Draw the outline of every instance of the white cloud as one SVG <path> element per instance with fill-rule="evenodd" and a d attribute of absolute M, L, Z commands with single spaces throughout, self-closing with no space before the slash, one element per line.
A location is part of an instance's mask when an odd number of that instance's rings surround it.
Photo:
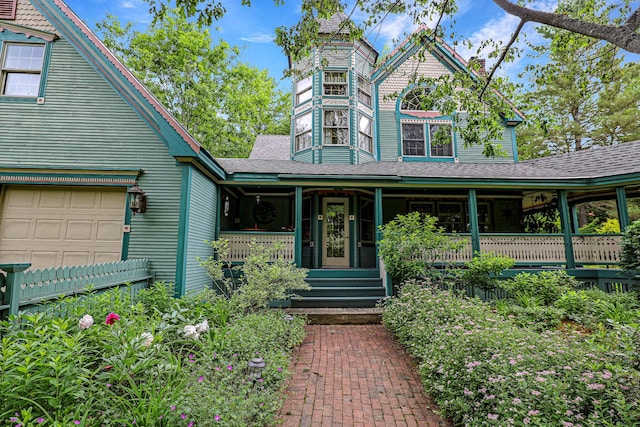
<path fill-rule="evenodd" d="M 246 37 L 240 37 L 240 40 L 253 43 L 269 43 L 273 42 L 274 38 L 275 37 L 271 34 L 263 33 L 255 33 L 251 35 Z"/>

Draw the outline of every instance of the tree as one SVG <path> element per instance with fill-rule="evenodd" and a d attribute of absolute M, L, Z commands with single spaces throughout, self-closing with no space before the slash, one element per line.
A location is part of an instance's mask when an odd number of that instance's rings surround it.
<path fill-rule="evenodd" d="M 288 133 L 289 96 L 278 90 L 275 80 L 268 76 L 267 70 L 260 70 L 238 61 L 238 48 L 232 47 L 225 42 L 213 43 L 209 31 L 186 19 L 185 14 L 169 13 L 150 25 L 145 32 L 132 31 L 132 24 L 121 25 L 115 17 L 110 15 L 97 26 L 105 43 L 183 125 L 197 139 L 216 157 L 247 157 L 258 133 L 265 131 Z"/>
<path fill-rule="evenodd" d="M 527 123 L 519 128 L 519 153 L 522 158 L 531 158 L 572 151 L 577 151 L 596 145 L 606 145 L 640 139 L 640 66 L 634 63 L 622 65 L 623 58 L 618 48 L 599 40 L 551 27 L 540 27 L 536 30 L 549 42 L 531 48 L 543 60 L 528 66 L 523 74 L 530 76 L 530 90 L 522 95 L 520 103 L 528 119 Z M 575 4 L 560 6 L 557 10 L 569 16 L 578 15 L 596 22 L 608 20 L 613 8 L 602 0 L 583 0 L 577 8 Z"/>
<path fill-rule="evenodd" d="M 441 89 L 431 92 L 425 100 L 446 115 L 453 115 L 465 145 L 483 144 L 485 156 L 501 155 L 502 150 L 491 141 L 500 138 L 505 120 L 514 115 L 512 107 L 499 92 L 509 92 L 510 86 L 499 79 L 493 79 L 494 73 L 503 61 L 508 61 L 515 55 L 511 47 L 524 25 L 531 21 L 590 37 L 596 40 L 604 40 L 630 52 L 640 53 L 640 7 L 633 10 L 631 0 L 622 0 L 612 11 L 609 21 L 596 21 L 578 14 L 570 15 L 560 9 L 553 12 L 543 12 L 535 9 L 535 2 L 531 0 L 516 3 L 506 0 L 492 0 L 508 13 L 520 18 L 520 24 L 507 44 L 503 46 L 493 44 L 494 51 L 489 55 L 498 59 L 492 70 L 486 75 L 479 73 L 456 73 L 436 79 L 422 79 L 416 75 L 416 83 L 428 84 Z M 348 30 L 352 38 L 361 38 L 366 28 L 375 26 L 392 14 L 403 14 L 412 16 L 416 24 L 427 21 L 437 22 L 430 34 L 418 34 L 416 42 L 426 47 L 445 36 L 441 22 L 451 22 L 452 29 L 455 21 L 454 17 L 458 10 L 456 0 L 356 0 L 351 14 L 358 10 L 367 18 L 361 26 L 355 26 L 351 20 L 345 21 L 343 30 Z M 344 5 L 341 0 L 303 0 L 301 7 L 302 15 L 300 21 L 290 28 L 277 28 L 276 41 L 293 60 L 306 56 L 311 47 L 324 42 L 318 34 L 318 18 L 327 18 L 337 12 L 343 11 Z M 224 2 L 212 0 L 175 0 L 176 6 L 180 7 L 189 16 L 196 16 L 199 22 L 209 24 L 225 14 Z M 169 10 L 168 0 L 146 0 L 150 5 L 150 11 L 156 18 L 161 17 Z M 574 0 L 577 5 L 587 4 L 590 0 Z M 242 0 L 242 5 L 251 6 L 251 0 Z M 619 123 L 607 123 L 610 129 L 616 128 Z M 453 114 L 461 110 L 467 111 L 464 116 Z M 276 5 L 284 4 L 284 0 L 273 0 Z M 490 40 L 485 42 L 481 48 L 492 44 Z"/>

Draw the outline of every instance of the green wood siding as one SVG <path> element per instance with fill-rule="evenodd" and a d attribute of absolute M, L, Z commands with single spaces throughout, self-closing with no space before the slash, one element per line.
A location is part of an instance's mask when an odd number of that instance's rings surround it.
<path fill-rule="evenodd" d="M 364 150 L 359 150 L 358 155 L 358 164 L 362 164 L 371 162 L 375 160 L 373 154 L 370 153 Z"/>
<path fill-rule="evenodd" d="M 311 150 L 306 150 L 294 154 L 294 160 L 303 162 L 312 163 L 313 163 L 313 151 Z"/>
<path fill-rule="evenodd" d="M 507 153 L 506 157 L 487 158 L 482 153 L 483 149 L 483 145 L 476 145 L 465 148 L 462 140 L 460 136 L 456 134 L 457 144 L 457 156 L 460 162 L 471 162 L 510 163 L 514 163 L 513 151 L 512 132 L 506 127 L 503 132 L 503 140 L 492 140 L 493 143 L 501 145 L 503 150 Z"/>
<path fill-rule="evenodd" d="M 379 111 L 377 123 L 379 131 L 379 137 L 378 142 L 380 149 L 380 161 L 397 161 L 399 155 L 398 150 L 398 142 L 399 138 L 395 113 L 392 111 Z"/>
<path fill-rule="evenodd" d="M 323 146 L 322 153 L 322 164 L 351 164 L 351 160 L 352 150 L 347 146 Z"/>
<path fill-rule="evenodd" d="M 204 259 L 213 254 L 211 247 L 204 240 L 211 241 L 215 239 L 215 233 L 217 209 L 217 203 L 216 199 L 217 189 L 215 184 L 199 171 L 194 169 L 191 182 L 191 195 L 190 200 L 188 234 L 187 239 L 188 243 L 186 265 L 186 293 L 201 290 L 210 285 L 211 281 L 204 268 L 200 266 L 197 257 Z"/>
<path fill-rule="evenodd" d="M 69 168 L 100 168 L 111 169 L 130 168 L 143 170 L 139 183 L 148 196 L 148 209 L 146 213 L 132 217 L 128 258 L 148 258 L 156 279 L 171 282 L 175 279 L 176 251 L 178 231 L 181 174 L 175 165 L 175 161 L 157 135 L 112 88 L 72 47 L 66 40 L 61 39 L 53 43 L 44 105 L 0 102 L 2 123 L 11 123 L 0 132 L 0 164 L 24 167 Z"/>

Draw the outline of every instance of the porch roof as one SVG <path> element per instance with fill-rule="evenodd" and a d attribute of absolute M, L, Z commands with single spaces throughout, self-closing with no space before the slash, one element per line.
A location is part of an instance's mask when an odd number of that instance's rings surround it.
<path fill-rule="evenodd" d="M 250 159 L 216 159 L 228 174 L 269 175 L 292 178 L 299 177 L 322 177 L 326 178 L 350 176 L 365 179 L 444 179 L 517 181 L 568 180 L 614 178 L 632 174 L 640 174 L 640 141 L 626 143 L 613 146 L 594 148 L 587 150 L 514 163 L 472 162 L 449 163 L 441 162 L 373 162 L 359 165 L 315 164 L 283 159 L 276 147 L 284 144 L 284 138 L 274 138 L 269 150 L 263 150 L 259 156 L 254 152 Z"/>

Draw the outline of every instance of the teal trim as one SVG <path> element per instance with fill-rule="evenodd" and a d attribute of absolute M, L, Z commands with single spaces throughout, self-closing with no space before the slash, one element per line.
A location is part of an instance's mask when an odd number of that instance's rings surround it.
<path fill-rule="evenodd" d="M 322 221 L 318 221 L 317 218 L 318 215 L 322 214 L 323 208 L 321 204 L 321 199 L 316 193 L 314 196 L 314 215 L 311 220 L 312 224 L 312 228 L 314 228 L 315 232 L 314 246 L 313 250 L 314 264 L 316 267 L 321 268 L 322 266 L 322 236 L 323 230 Z"/>
<path fill-rule="evenodd" d="M 221 191 L 222 190 L 220 186 L 217 186 L 216 191 L 217 208 L 216 223 L 216 227 L 214 236 L 215 240 L 218 240 L 220 235 L 221 229 L 221 218 L 224 214 L 223 209 L 224 211 L 224 206 L 225 202 L 222 198 Z"/>
<path fill-rule="evenodd" d="M 616 187 L 616 200 L 617 208 L 619 223 L 621 231 L 624 231 L 630 224 L 630 220 L 627 203 L 626 195 L 626 191 L 624 187 Z"/>
<path fill-rule="evenodd" d="M 374 193 L 374 222 L 376 237 L 376 268 L 379 269 L 380 268 L 379 261 L 379 248 L 377 243 L 381 240 L 382 236 L 382 232 L 380 228 L 383 224 L 383 205 L 382 200 L 383 196 L 382 189 L 383 188 L 377 187 Z"/>
<path fill-rule="evenodd" d="M 372 97 L 374 97 L 373 113 L 374 119 L 374 126 L 375 132 L 374 141 L 375 161 L 380 161 L 381 157 L 380 138 L 379 109 L 378 88 L 378 84 L 372 84 Z"/>
<path fill-rule="evenodd" d="M 575 268 L 575 260 L 573 248 L 571 228 L 569 217 L 569 208 L 568 203 L 567 190 L 558 190 L 558 206 L 560 213 L 561 226 L 564 237 L 564 242 L 566 258 L 566 264 L 567 268 Z"/>
<path fill-rule="evenodd" d="M 192 174 L 192 168 L 188 165 L 182 165 L 182 175 L 180 209 L 180 217 L 178 227 L 178 241 L 176 263 L 175 297 L 179 298 L 185 295 L 186 289 L 187 255 L 187 244 L 189 221 L 189 214 L 191 194 L 189 190 L 191 188 Z"/>
<path fill-rule="evenodd" d="M 351 242 L 350 246 L 352 250 L 350 255 L 351 259 L 351 265 L 355 268 L 359 268 L 360 262 L 360 252 L 358 246 L 358 242 L 360 241 L 360 237 L 358 231 L 358 224 L 360 219 L 358 214 L 359 210 L 359 194 L 353 194 L 352 200 L 350 200 L 350 215 L 354 215 L 354 220 L 349 220 L 350 226 L 350 230 Z"/>
<path fill-rule="evenodd" d="M 302 248 L 303 244 L 302 242 L 303 238 L 302 234 L 303 212 L 303 198 L 302 187 L 299 186 L 295 188 L 295 207 L 294 242 L 294 261 L 297 266 L 302 266 Z"/>
<path fill-rule="evenodd" d="M 574 204 L 574 205 L 571 206 L 571 216 L 573 229 L 573 233 L 575 234 L 579 234 L 579 229 L 578 210 L 578 206 Z"/>
<path fill-rule="evenodd" d="M 131 230 L 123 233 L 123 238 L 121 254 L 121 260 L 128 260 L 128 255 L 130 239 Z M 132 214 L 131 210 L 128 205 L 129 205 L 128 195 L 127 194 L 125 212 L 124 225 L 130 227 L 131 225 Z"/>
<path fill-rule="evenodd" d="M 510 132 L 511 132 L 512 144 L 512 153 L 514 161 L 514 162 L 518 162 L 519 160 L 517 143 L 516 132 L 515 126 L 509 126 Z"/>
<path fill-rule="evenodd" d="M 338 279 L 347 278 L 379 278 L 379 271 L 376 269 L 335 269 L 309 269 L 308 278 L 316 279 L 317 278 L 340 278 Z"/>
<path fill-rule="evenodd" d="M 474 189 L 469 189 L 468 194 L 468 205 L 472 245 L 473 257 L 479 255 L 481 249 L 480 246 L 480 238 L 478 218 L 476 190 Z"/>

